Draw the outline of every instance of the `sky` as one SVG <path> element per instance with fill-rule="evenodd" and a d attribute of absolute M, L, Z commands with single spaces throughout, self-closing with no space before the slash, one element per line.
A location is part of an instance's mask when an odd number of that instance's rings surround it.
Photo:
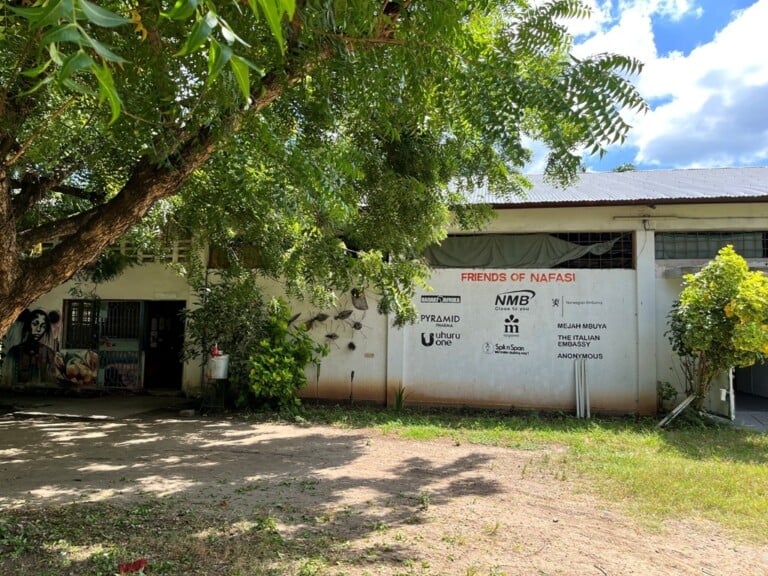
<path fill-rule="evenodd" d="M 636 57 L 644 63 L 643 73 L 632 80 L 651 109 L 643 115 L 624 115 L 634 128 L 623 145 L 611 148 L 603 158 L 586 158 L 588 171 L 609 171 L 622 164 L 631 163 L 639 170 L 744 166 L 768 166 L 768 0 L 582 0 L 593 10 L 591 19 L 567 22 L 575 41 L 573 53 L 578 57 L 604 52 L 612 52 Z"/>

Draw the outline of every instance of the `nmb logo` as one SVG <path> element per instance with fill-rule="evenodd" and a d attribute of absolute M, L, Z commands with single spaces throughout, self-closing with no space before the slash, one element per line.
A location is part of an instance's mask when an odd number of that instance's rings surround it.
<path fill-rule="evenodd" d="M 495 300 L 495 306 L 500 307 L 528 306 L 531 301 L 535 296 L 535 292 L 531 290 L 518 290 L 516 291 L 511 291 L 497 294 Z"/>

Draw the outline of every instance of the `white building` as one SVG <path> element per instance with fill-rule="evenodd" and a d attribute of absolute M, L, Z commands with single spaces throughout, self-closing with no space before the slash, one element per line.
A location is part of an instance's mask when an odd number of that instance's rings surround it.
<path fill-rule="evenodd" d="M 303 322 L 312 319 L 312 334 L 330 344 L 331 352 L 318 371 L 312 370 L 304 397 L 386 403 L 402 388 L 409 404 L 456 405 L 573 410 L 576 405 L 576 380 L 586 387 L 592 412 L 650 414 L 657 410 L 657 382 L 667 382 L 683 390 L 676 360 L 665 337 L 667 313 L 679 292 L 683 274 L 696 271 L 729 243 L 757 270 L 768 266 L 768 168 L 713 169 L 582 174 L 576 186 L 561 190 L 533 176 L 533 188 L 525 198 L 499 199 L 480 191 L 472 201 L 493 203 L 498 216 L 482 232 L 454 234 L 428 254 L 433 266 L 432 291 L 416 294 L 420 322 L 403 329 L 395 328 L 358 297 L 343 294 L 334 310 L 301 309 Z M 93 378 L 101 385 L 137 388 L 170 387 L 197 394 L 205 378 L 199 365 L 174 359 L 182 329 L 173 319 L 180 308 L 191 304 L 194 298 L 185 282 L 157 262 L 130 269 L 116 281 L 99 287 L 101 333 L 98 340 L 99 365 Z M 62 311 L 56 338 L 62 351 L 82 351 L 83 330 L 91 330 L 88 304 L 70 297 L 66 284 L 43 297 L 31 309 Z M 762 366 L 736 371 L 736 391 L 768 397 L 768 369 Z M 728 415 L 734 395 L 719 392 L 729 386 L 725 375 L 715 386 L 709 408 Z"/>

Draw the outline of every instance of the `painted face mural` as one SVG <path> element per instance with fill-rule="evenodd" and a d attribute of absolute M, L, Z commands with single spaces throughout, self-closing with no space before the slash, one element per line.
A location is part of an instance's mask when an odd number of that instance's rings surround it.
<path fill-rule="evenodd" d="M 30 323 L 30 338 L 36 341 L 40 341 L 43 337 L 50 329 L 48 318 L 48 315 L 44 312 L 40 311 L 36 311 Z"/>
<path fill-rule="evenodd" d="M 52 327 L 59 324 L 60 316 L 56 311 L 48 312 L 41 309 L 26 310 L 22 313 L 6 339 L 7 355 L 3 364 L 2 383 L 7 386 L 21 385 L 54 384 L 59 380 L 64 364 L 60 354 L 55 350 L 52 335 Z"/>

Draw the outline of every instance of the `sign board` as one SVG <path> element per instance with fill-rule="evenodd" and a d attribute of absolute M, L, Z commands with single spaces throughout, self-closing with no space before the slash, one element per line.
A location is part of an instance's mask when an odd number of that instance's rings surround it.
<path fill-rule="evenodd" d="M 531 269 L 509 270 L 442 269 L 434 271 L 430 283 L 434 290 L 416 294 L 419 322 L 405 329 L 403 383 L 414 401 L 454 403 L 468 402 L 522 407 L 571 408 L 575 406 L 574 362 L 585 360 L 590 399 L 593 406 L 632 410 L 636 409 L 637 373 L 637 336 L 635 274 L 634 270 L 581 270 Z"/>

